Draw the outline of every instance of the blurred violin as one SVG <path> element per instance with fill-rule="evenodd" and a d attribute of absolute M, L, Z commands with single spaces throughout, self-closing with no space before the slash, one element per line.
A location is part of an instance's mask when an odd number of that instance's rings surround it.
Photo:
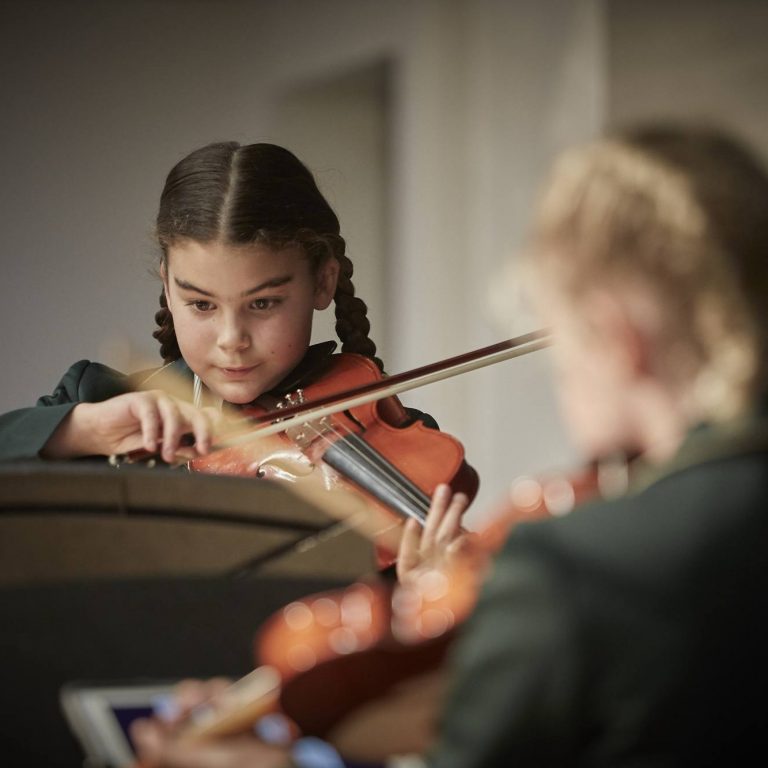
<path fill-rule="evenodd" d="M 499 505 L 490 524 L 452 562 L 423 568 L 415 578 L 402 585 L 356 583 L 342 591 L 321 593 L 291 603 L 267 620 L 254 640 L 257 671 L 235 684 L 228 705 L 222 711 L 204 707 L 205 717 L 186 732 L 186 738 L 203 739 L 245 731 L 265 712 L 279 710 L 293 721 L 299 734 L 321 737 L 333 744 L 346 759 L 367 762 L 381 761 L 390 755 L 424 751 L 429 746 L 443 691 L 439 681 L 447 652 L 461 626 L 473 610 L 489 562 L 516 524 L 565 514 L 596 495 L 621 493 L 626 479 L 626 466 L 619 461 L 592 465 L 571 476 L 552 474 L 538 480 L 523 477 L 513 483 L 508 497 Z M 256 687 L 244 684 L 252 675 L 257 683 Z"/>

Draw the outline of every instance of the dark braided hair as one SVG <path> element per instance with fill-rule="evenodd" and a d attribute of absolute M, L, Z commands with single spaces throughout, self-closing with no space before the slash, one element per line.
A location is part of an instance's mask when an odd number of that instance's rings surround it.
<path fill-rule="evenodd" d="M 268 143 L 241 145 L 235 142 L 210 143 L 186 156 L 169 172 L 161 197 L 155 232 L 162 251 L 162 264 L 166 265 L 169 247 L 183 239 L 201 242 L 221 242 L 233 245 L 261 244 L 278 249 L 293 245 L 301 247 L 307 256 L 314 274 L 328 258 L 335 258 L 340 264 L 339 279 L 334 297 L 337 334 L 342 343 L 342 351 L 361 354 L 372 359 L 382 369 L 382 362 L 375 356 L 376 346 L 368 336 L 370 328 L 366 304 L 355 294 L 352 280 L 353 264 L 345 254 L 346 244 L 341 234 L 338 219 L 318 188 L 310 171 L 287 149 Z M 160 309 L 154 317 L 159 328 L 152 334 L 160 343 L 160 354 L 167 363 L 181 356 L 165 294 L 160 294 Z"/>

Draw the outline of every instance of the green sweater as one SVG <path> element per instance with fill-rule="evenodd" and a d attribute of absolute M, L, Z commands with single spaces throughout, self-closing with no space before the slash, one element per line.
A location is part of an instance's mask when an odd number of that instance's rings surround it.
<path fill-rule="evenodd" d="M 586 505 L 565 518 L 517 527 L 499 554 L 475 612 L 453 654 L 453 688 L 442 718 L 439 741 L 428 760 L 430 768 L 522 768 L 526 766 L 574 766 L 605 767 L 739 765 L 743 755 L 762 753 L 768 709 L 768 423 L 762 421 L 730 435 L 714 429 L 696 429 L 666 471 L 623 499 Z"/>
<path fill-rule="evenodd" d="M 40 397 L 34 407 L 23 408 L 0 415 L 0 461 L 35 459 L 57 427 L 79 402 L 99 402 L 132 390 L 132 379 L 106 366 L 86 360 L 81 360 L 70 367 L 63 376 L 51 395 Z"/>

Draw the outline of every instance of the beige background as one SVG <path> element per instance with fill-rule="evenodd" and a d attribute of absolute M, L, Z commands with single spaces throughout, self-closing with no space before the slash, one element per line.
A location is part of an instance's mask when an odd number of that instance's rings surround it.
<path fill-rule="evenodd" d="M 136 355 L 156 359 L 151 335 L 158 288 L 150 273 L 154 257 L 151 228 L 162 180 L 173 163 L 190 150 L 211 140 L 272 141 L 289 146 L 313 169 L 340 218 L 357 271 L 358 292 L 370 305 L 374 337 L 391 373 L 480 346 L 532 328 L 536 321 L 514 306 L 512 326 L 494 321 L 487 292 L 505 258 L 520 244 L 534 192 L 553 153 L 563 145 L 595 135 L 608 123 L 652 116 L 704 116 L 734 126 L 768 152 L 768 3 L 755 1 L 529 0 L 281 0 L 3 0 L 0 9 L 2 199 L 0 228 L 2 353 L 1 411 L 24 406 L 52 388 L 69 363 L 84 357 L 130 368 Z M 404 396 L 406 402 L 426 409 L 463 441 L 482 478 L 481 496 L 472 511 L 475 521 L 516 475 L 569 464 L 575 459 L 554 408 L 545 352 Z"/>

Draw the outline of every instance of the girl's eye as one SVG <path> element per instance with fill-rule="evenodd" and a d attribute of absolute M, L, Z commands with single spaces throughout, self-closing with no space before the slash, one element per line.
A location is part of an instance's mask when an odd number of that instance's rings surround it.
<path fill-rule="evenodd" d="M 212 306 L 211 302 L 204 300 L 193 300 L 195 301 L 188 302 L 188 306 L 192 306 L 196 310 L 200 312 L 206 312 L 211 310 Z"/>
<path fill-rule="evenodd" d="M 280 302 L 280 299 L 270 298 L 259 298 L 251 301 L 251 307 L 257 310 L 264 311 L 275 308 Z"/>

